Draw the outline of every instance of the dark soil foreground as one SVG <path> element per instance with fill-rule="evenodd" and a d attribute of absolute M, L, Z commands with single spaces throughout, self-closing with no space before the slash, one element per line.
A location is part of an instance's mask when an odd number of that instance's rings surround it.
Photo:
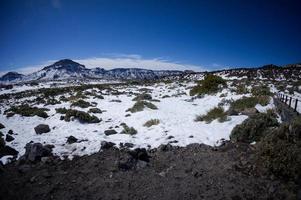
<path fill-rule="evenodd" d="M 235 200 L 244 199 L 297 199 L 298 188 L 295 184 L 282 181 L 266 173 L 263 168 L 255 167 L 252 146 L 244 144 L 228 143 L 218 148 L 214 148 L 203 145 L 193 144 L 184 148 L 167 146 L 162 146 L 157 149 L 147 152 L 150 158 L 141 153 L 136 154 L 127 150 L 119 150 L 115 148 L 109 148 L 95 154 L 64 161 L 58 160 L 47 162 L 40 162 L 34 165 L 19 165 L 12 163 L 2 168 L 0 174 L 0 199 L 24 200 L 37 199 L 56 199 L 60 200 L 71 199 L 183 199 L 231 199 Z"/>

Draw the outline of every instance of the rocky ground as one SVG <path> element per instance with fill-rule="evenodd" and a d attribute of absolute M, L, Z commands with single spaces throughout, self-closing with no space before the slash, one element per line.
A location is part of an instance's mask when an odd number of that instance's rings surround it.
<path fill-rule="evenodd" d="M 110 143 L 103 145 L 103 150 L 89 156 L 77 157 L 72 160 L 61 160 L 57 158 L 45 159 L 34 164 L 26 162 L 12 163 L 1 167 L 0 174 L 0 199 L 14 200 L 21 199 L 109 199 L 235 199 L 297 199 L 298 187 L 292 183 L 285 182 L 269 175 L 257 164 L 254 158 L 254 146 L 246 144 L 228 142 L 218 148 L 197 144 L 192 144 L 185 147 L 174 147 L 167 145 L 148 151 L 142 149 L 130 150 L 111 147 Z"/>

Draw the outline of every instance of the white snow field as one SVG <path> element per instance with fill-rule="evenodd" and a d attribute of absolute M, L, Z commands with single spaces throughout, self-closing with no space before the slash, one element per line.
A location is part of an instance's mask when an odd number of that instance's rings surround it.
<path fill-rule="evenodd" d="M 229 136 L 233 128 L 244 121 L 248 117 L 244 115 L 231 116 L 229 120 L 221 123 L 216 120 L 210 123 L 194 121 L 197 115 L 204 114 L 208 111 L 216 106 L 224 99 L 231 99 L 235 100 L 249 95 L 237 95 L 229 90 L 231 89 L 225 89 L 215 95 L 207 95 L 202 98 L 197 98 L 192 101 L 189 95 L 190 86 L 196 85 L 192 82 L 188 82 L 185 86 L 177 83 L 167 84 L 161 83 L 157 83 L 151 86 L 111 86 L 120 91 L 125 91 L 127 94 L 115 95 L 103 95 L 105 99 L 95 99 L 91 96 L 86 101 L 98 103 L 96 107 L 107 112 L 93 114 L 102 119 L 101 123 L 91 124 L 81 123 L 76 120 L 68 122 L 60 119 L 61 114 L 55 112 L 55 108 L 70 108 L 70 102 L 62 102 L 61 104 L 44 106 L 42 103 L 34 106 L 49 108 L 48 112 L 49 117 L 45 119 L 37 116 L 31 117 L 23 117 L 17 114 L 8 118 L 2 113 L 11 106 L 5 105 L 1 106 L 0 122 L 6 126 L 1 131 L 6 134 L 11 128 L 14 132 L 14 140 L 6 144 L 19 151 L 19 157 L 25 153 L 25 145 L 31 141 L 55 145 L 53 152 L 60 157 L 67 156 L 71 158 L 75 155 L 82 155 L 91 154 L 99 151 L 101 146 L 101 141 L 108 141 L 116 143 L 116 147 L 121 143 L 133 143 L 135 147 L 155 148 L 162 144 L 166 144 L 170 142 L 172 145 L 185 146 L 192 143 L 202 143 L 213 146 L 220 144 L 222 139 L 229 140 Z M 141 88 L 146 88 L 152 90 L 151 94 L 153 99 L 161 100 L 160 102 L 152 101 L 158 108 L 157 110 L 152 110 L 146 107 L 143 111 L 134 113 L 126 112 L 126 110 L 134 105 L 135 101 L 131 100 L 136 96 L 128 92 L 141 93 Z M 51 130 L 50 132 L 39 135 L 35 134 L 34 127 L 40 124 L 48 124 Z M 129 127 L 133 127 L 137 130 L 137 134 L 133 135 L 121 134 L 122 128 L 121 123 L 126 123 Z M 142 126 L 144 123 L 151 119 L 160 119 L 160 124 L 149 127 Z M 66 143 L 67 137 L 72 135 L 82 142 L 70 144 Z M 273 100 L 269 105 L 265 107 L 258 105 L 255 107 L 261 112 L 265 112 L 267 108 L 274 108 Z M 112 128 L 118 132 L 117 134 L 106 136 L 103 131 Z M 76 107 L 71 108 L 88 112 L 89 108 L 83 109 Z M 222 94 L 228 93 L 226 97 L 219 97 Z M 225 104 L 223 108 L 228 109 L 229 105 Z M 118 99 L 122 102 L 111 102 Z M 162 97 L 168 94 L 170 97 L 164 98 Z M 19 102 L 21 102 L 26 99 L 20 99 Z M 131 115 L 126 117 L 127 113 Z"/>

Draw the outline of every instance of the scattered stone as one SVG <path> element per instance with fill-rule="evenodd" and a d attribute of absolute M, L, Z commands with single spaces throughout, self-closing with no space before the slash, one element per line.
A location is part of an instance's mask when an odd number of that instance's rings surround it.
<path fill-rule="evenodd" d="M 8 142 L 10 142 L 14 140 L 14 137 L 8 134 L 7 133 L 5 141 L 6 140 Z"/>
<path fill-rule="evenodd" d="M 117 134 L 117 132 L 113 129 L 111 130 L 105 130 L 104 133 L 106 136 Z"/>
<path fill-rule="evenodd" d="M 69 136 L 67 139 L 67 143 L 70 144 L 75 143 L 79 140 L 77 138 L 73 136 Z"/>
<path fill-rule="evenodd" d="M 15 156 L 18 155 L 19 152 L 13 148 L 9 146 L 4 146 L 0 147 L 0 157 L 7 155 L 11 155 Z"/>
<path fill-rule="evenodd" d="M 40 143 L 27 143 L 25 147 L 26 152 L 25 153 L 20 159 L 22 161 L 27 161 L 34 162 L 41 161 L 41 158 L 44 157 L 53 156 L 52 153 L 52 151 L 53 145 L 43 145 Z"/>
<path fill-rule="evenodd" d="M 6 128 L 5 127 L 1 122 L 0 124 L 0 129 Z"/>
<path fill-rule="evenodd" d="M 62 115 L 61 117 L 60 115 L 60 120 L 64 120 L 65 118 L 66 117 Z"/>
<path fill-rule="evenodd" d="M 109 149 L 116 145 L 115 143 L 104 141 L 102 141 L 101 144 L 101 149 Z"/>
<path fill-rule="evenodd" d="M 13 135 L 13 130 L 9 130 L 8 133 L 8 134 Z"/>
<path fill-rule="evenodd" d="M 168 140 L 174 138 L 174 136 L 168 136 L 167 138 Z"/>
<path fill-rule="evenodd" d="M 37 134 L 41 134 L 50 132 L 50 129 L 48 125 L 44 124 L 39 124 L 41 125 L 36 126 L 34 129 L 36 133 Z"/>
<path fill-rule="evenodd" d="M 137 148 L 128 152 L 133 158 L 137 160 L 141 160 L 144 161 L 149 162 L 149 160 L 150 156 L 147 153 L 146 149 L 144 148 Z"/>

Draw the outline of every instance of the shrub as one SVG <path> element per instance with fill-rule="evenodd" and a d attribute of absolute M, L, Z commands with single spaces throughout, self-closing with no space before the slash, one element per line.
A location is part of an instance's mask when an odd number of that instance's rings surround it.
<path fill-rule="evenodd" d="M 83 108 L 87 108 L 92 105 L 90 103 L 85 101 L 81 99 L 77 101 L 72 103 L 71 106 L 75 106 Z"/>
<path fill-rule="evenodd" d="M 93 115 L 91 115 L 83 111 L 74 110 L 72 109 L 68 109 L 66 113 L 65 114 L 64 120 L 66 121 L 70 121 L 70 118 L 73 117 L 76 119 L 77 119 L 82 123 L 99 123 L 101 120 L 97 117 Z"/>
<path fill-rule="evenodd" d="M 201 115 L 196 117 L 195 121 L 206 121 L 204 122 L 209 123 L 216 119 L 218 119 L 219 122 L 223 122 L 227 120 L 227 114 L 222 107 L 216 107 L 212 109 L 205 115 Z"/>
<path fill-rule="evenodd" d="M 191 96 L 198 95 L 206 94 L 210 94 L 218 92 L 219 88 L 219 85 L 223 85 L 224 86 L 226 85 L 226 81 L 222 78 L 218 76 L 210 74 L 204 78 L 204 80 L 199 82 L 198 85 L 197 85 L 190 90 L 190 94 Z"/>
<path fill-rule="evenodd" d="M 142 126 L 149 127 L 150 127 L 154 125 L 158 125 L 160 122 L 160 120 L 158 119 L 152 119 L 148 121 Z"/>
<path fill-rule="evenodd" d="M 138 95 L 132 100 L 135 101 L 150 100 L 152 99 L 152 96 L 151 95 L 147 93 L 143 93 L 143 94 Z"/>
<path fill-rule="evenodd" d="M 32 107 L 27 104 L 25 104 L 18 106 L 14 106 L 4 112 L 7 113 L 13 113 L 18 114 L 22 116 L 38 116 L 43 118 L 47 118 L 48 116 L 48 114 L 44 111 L 49 111 L 49 109 L 45 108 Z"/>
<path fill-rule="evenodd" d="M 236 141 L 250 143 L 254 141 L 258 141 L 266 134 L 268 130 L 279 125 L 277 120 L 273 114 L 267 113 L 258 113 L 251 116 L 242 123 L 242 124 L 235 126 L 231 133 L 230 138 L 233 141 L 238 142 Z"/>
<path fill-rule="evenodd" d="M 262 86 L 254 86 L 251 91 L 253 96 L 258 96 L 263 95 L 270 96 L 273 94 L 270 92 L 270 88 L 268 86 L 264 85 Z"/>
<path fill-rule="evenodd" d="M 239 85 L 238 84 L 236 91 L 237 94 L 244 94 L 248 93 L 248 89 L 244 86 L 246 85 L 241 85 L 243 84 Z"/>
<path fill-rule="evenodd" d="M 68 110 L 69 109 L 63 108 L 57 108 L 55 109 L 57 113 L 64 114 L 66 114 Z"/>
<path fill-rule="evenodd" d="M 98 108 L 90 108 L 88 112 L 89 113 L 102 113 L 102 111 Z"/>
<path fill-rule="evenodd" d="M 267 105 L 269 103 L 270 99 L 270 97 L 266 96 L 259 96 L 255 97 L 244 97 L 235 101 L 233 101 L 230 105 L 229 113 L 236 112 L 241 112 L 246 109 L 253 108 L 258 104 L 261 104 L 263 106 Z"/>
<path fill-rule="evenodd" d="M 123 123 L 122 126 L 123 126 L 123 130 L 122 130 L 121 134 L 126 134 L 133 135 L 137 134 L 137 130 L 132 127 L 128 127 L 127 125 Z"/>
<path fill-rule="evenodd" d="M 301 122 L 300 118 L 295 120 L 290 124 L 282 124 L 279 128 L 269 132 L 262 140 L 258 145 L 258 150 L 257 155 L 260 162 L 272 173 L 279 177 L 287 179 L 297 180 L 301 178 Z"/>
<path fill-rule="evenodd" d="M 158 109 L 155 105 L 149 102 L 145 101 L 137 101 L 133 106 L 133 107 L 128 109 L 127 111 L 129 111 L 133 113 L 141 111 L 143 111 L 144 107 L 147 107 L 154 110 L 157 109 Z"/>
<path fill-rule="evenodd" d="M 61 104 L 61 102 L 53 98 L 49 99 L 47 99 L 46 105 L 52 105 Z"/>

